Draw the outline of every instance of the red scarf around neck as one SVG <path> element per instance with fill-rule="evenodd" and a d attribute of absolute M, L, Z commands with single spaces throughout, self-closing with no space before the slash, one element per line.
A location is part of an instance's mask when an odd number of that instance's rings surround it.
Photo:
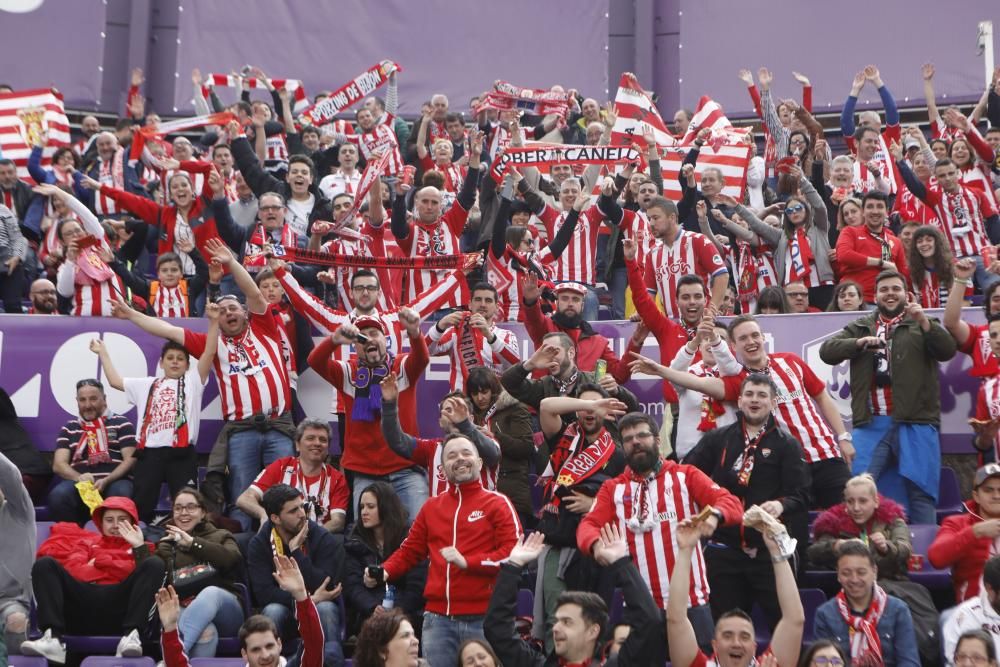
<path fill-rule="evenodd" d="M 814 258 L 804 225 L 797 228 L 789 244 L 789 250 L 791 263 L 789 275 L 789 282 L 797 282 L 801 281 L 805 283 L 808 288 L 809 285 L 810 267 L 814 261 Z M 798 256 L 796 257 L 796 247 L 798 251 Z"/>
<path fill-rule="evenodd" d="M 836 596 L 837 607 L 842 619 L 853 631 L 850 643 L 851 664 L 856 667 L 882 666 L 883 662 L 883 656 L 880 638 L 877 629 L 878 623 L 885 610 L 888 596 L 882 588 L 875 583 L 873 590 L 873 596 L 868 609 L 862 617 L 852 614 L 845 594 L 842 589 Z"/>

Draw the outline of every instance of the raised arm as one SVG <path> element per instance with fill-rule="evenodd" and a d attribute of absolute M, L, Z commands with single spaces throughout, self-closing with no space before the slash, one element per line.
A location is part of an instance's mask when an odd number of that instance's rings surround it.
<path fill-rule="evenodd" d="M 798 589 L 789 560 L 793 554 L 783 555 L 774 540 L 765 528 L 762 534 L 773 563 L 776 591 L 781 615 L 773 633 L 770 646 L 778 665 L 793 665 L 797 664 L 801 647 L 805 621 L 805 616 Z"/>
<path fill-rule="evenodd" d="M 853 78 L 851 91 L 845 102 L 841 114 L 841 130 L 844 137 L 848 139 L 849 143 L 853 143 L 853 136 L 855 129 L 854 113 L 859 95 L 864 86 L 867 79 L 864 71 L 860 71 Z"/>
<path fill-rule="evenodd" d="M 198 369 L 199 377 L 202 383 L 206 382 L 213 368 L 218 347 L 219 329 L 219 318 L 221 314 L 221 307 L 216 303 L 207 303 L 205 307 L 205 315 L 209 322 L 209 327 L 206 333 L 206 339 L 204 349 L 198 360 Z"/>
<path fill-rule="evenodd" d="M 633 373 L 639 372 L 662 377 L 677 386 L 697 391 L 718 400 L 725 400 L 725 385 L 722 379 L 713 377 L 699 377 L 667 367 L 637 353 L 631 353 L 634 359 L 629 363 Z"/>
<path fill-rule="evenodd" d="M 933 81 L 935 70 L 933 64 L 927 63 L 922 66 L 921 71 L 923 82 L 923 90 L 928 112 L 928 118 L 932 127 L 936 126 L 941 129 L 943 125 L 936 102 Z"/>
<path fill-rule="evenodd" d="M 592 400 L 575 398 L 563 396 L 557 396 L 542 399 L 539 410 L 539 421 L 545 438 L 552 438 L 564 429 L 562 415 L 577 411 L 596 411 L 601 410 L 608 417 L 613 418 L 623 416 L 628 410 L 628 406 L 623 402 L 615 398 L 605 398 Z"/>
<path fill-rule="evenodd" d="M 116 296 L 112 296 L 111 300 L 113 317 L 130 321 L 144 331 L 152 335 L 184 345 L 185 339 L 185 330 L 164 320 L 146 315 L 137 311 Z"/>
<path fill-rule="evenodd" d="M 677 546 L 675 553 L 674 566 L 670 576 L 668 591 L 668 603 L 666 611 L 667 622 L 666 627 L 670 662 L 676 665 L 690 665 L 695 662 L 700 650 L 694 629 L 687 615 L 690 593 L 693 550 L 700 547 L 700 530 L 688 520 L 677 526 L 674 533 Z"/>
<path fill-rule="evenodd" d="M 781 229 L 773 227 L 762 221 L 753 211 L 741 204 L 735 207 L 735 213 L 747 223 L 751 230 L 767 242 L 771 247 L 776 247 L 780 240 L 783 233 Z"/>
<path fill-rule="evenodd" d="M 268 304 L 253 278 L 237 260 L 231 249 L 217 237 L 206 241 L 206 248 L 217 262 L 228 268 L 238 287 L 246 297 L 247 306 L 250 313 L 260 315 L 266 313 L 268 309 Z"/>
<path fill-rule="evenodd" d="M 943 324 L 947 331 L 954 337 L 960 348 L 966 348 L 971 332 L 970 326 L 961 319 L 961 312 L 965 302 L 966 289 L 971 286 L 971 279 L 974 274 L 976 265 L 973 258 L 964 258 L 956 261 L 953 268 L 954 278 L 947 299 L 943 316 Z"/>
<path fill-rule="evenodd" d="M 103 368 L 105 378 L 111 387 L 120 391 L 124 391 L 124 383 L 122 377 L 114 365 L 103 341 L 99 339 L 92 339 L 89 346 L 91 352 L 97 354 Z"/>
<path fill-rule="evenodd" d="M 394 373 L 389 373 L 380 384 L 382 395 L 382 408 L 381 429 L 384 439 L 394 453 L 408 460 L 412 460 L 414 452 L 417 446 L 417 441 L 415 437 L 403 431 L 399 418 L 398 407 L 398 379 Z"/>

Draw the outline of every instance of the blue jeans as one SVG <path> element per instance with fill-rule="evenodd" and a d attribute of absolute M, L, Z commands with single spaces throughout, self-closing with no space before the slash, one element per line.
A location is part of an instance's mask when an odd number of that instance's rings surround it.
<path fill-rule="evenodd" d="M 324 665 L 334 665 L 338 667 L 343 667 L 344 663 L 343 650 L 341 644 L 341 629 L 342 625 L 340 608 L 335 600 L 321 602 L 316 605 L 325 639 L 324 652 Z M 278 603 L 273 603 L 266 605 L 261 612 L 275 623 L 284 642 L 297 636 L 295 620 L 293 612 L 290 608 Z M 298 667 L 301 657 L 302 646 L 299 646 L 294 657 L 288 661 L 287 667 Z"/>
<path fill-rule="evenodd" d="M 361 495 L 368 486 L 377 481 L 382 481 L 391 484 L 408 512 L 410 523 L 414 520 L 420 509 L 429 497 L 429 489 L 426 474 L 413 469 L 406 469 L 378 477 L 371 476 L 360 473 L 353 473 L 352 485 L 353 490 L 352 505 L 355 517 L 359 516 L 358 509 Z"/>
<path fill-rule="evenodd" d="M 228 472 L 228 483 L 230 498 L 233 502 L 243 491 L 247 489 L 263 468 L 279 458 L 295 455 L 292 439 L 274 428 L 263 432 L 252 429 L 232 434 L 229 439 L 227 456 Z M 230 513 L 231 518 L 238 520 L 245 532 L 251 529 L 251 518 L 241 510 L 233 508 Z"/>
<path fill-rule="evenodd" d="M 484 616 L 468 616 L 448 617 L 425 611 L 423 623 L 422 638 L 423 656 L 431 667 L 447 667 L 458 663 L 458 648 L 465 640 L 474 638 L 484 640 L 483 626 Z"/>
<path fill-rule="evenodd" d="M 82 526 L 90 520 L 90 513 L 81 499 L 73 481 L 62 479 L 50 490 L 48 497 L 49 510 L 53 521 L 75 522 Z M 125 497 L 132 497 L 132 483 L 130 479 L 120 479 L 110 483 L 101 496 L 105 498 L 114 496 Z"/>
<path fill-rule="evenodd" d="M 986 271 L 984 260 L 981 254 L 972 256 L 976 263 L 976 268 L 974 276 L 974 281 L 981 291 L 985 292 L 988 287 L 994 283 L 1000 281 L 1000 275 Z"/>
<path fill-rule="evenodd" d="M 235 594 L 213 585 L 201 590 L 189 606 L 181 611 L 178 626 L 185 652 L 192 657 L 215 657 L 219 636 L 232 637 L 237 635 L 244 620 L 243 608 Z"/>
<path fill-rule="evenodd" d="M 936 505 L 935 499 L 923 490 L 920 486 L 909 479 L 900 475 L 906 496 L 906 504 L 911 524 L 937 524 Z M 886 432 L 873 449 L 867 471 L 878 481 L 884 472 L 889 471 L 898 472 L 899 466 L 898 452 L 899 444 L 898 430 L 895 425 Z"/>
<path fill-rule="evenodd" d="M 612 269 L 608 286 L 612 299 L 612 320 L 621 320 L 625 319 L 626 305 L 626 289 L 628 286 L 627 271 L 625 267 Z"/>

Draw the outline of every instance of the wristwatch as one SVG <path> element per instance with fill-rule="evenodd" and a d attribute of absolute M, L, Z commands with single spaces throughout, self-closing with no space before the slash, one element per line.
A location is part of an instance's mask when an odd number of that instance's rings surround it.
<path fill-rule="evenodd" d="M 724 522 L 724 515 L 722 511 L 718 509 L 714 508 L 711 510 L 711 514 L 715 516 L 718 521 L 718 525 L 721 526 Z"/>
<path fill-rule="evenodd" d="M 853 442 L 853 436 L 851 432 L 846 431 L 837 436 L 837 442 L 848 441 Z"/>

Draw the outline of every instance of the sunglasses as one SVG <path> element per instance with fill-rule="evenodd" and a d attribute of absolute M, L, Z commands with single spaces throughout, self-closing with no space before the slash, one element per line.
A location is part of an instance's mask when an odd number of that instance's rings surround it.
<path fill-rule="evenodd" d="M 76 389 L 78 390 L 82 388 L 87 386 L 96 388 L 102 391 L 104 388 L 102 383 L 95 379 L 84 379 L 76 382 Z"/>
<path fill-rule="evenodd" d="M 793 204 L 785 208 L 785 213 L 793 213 L 805 210 L 804 205 L 800 204 Z"/>

